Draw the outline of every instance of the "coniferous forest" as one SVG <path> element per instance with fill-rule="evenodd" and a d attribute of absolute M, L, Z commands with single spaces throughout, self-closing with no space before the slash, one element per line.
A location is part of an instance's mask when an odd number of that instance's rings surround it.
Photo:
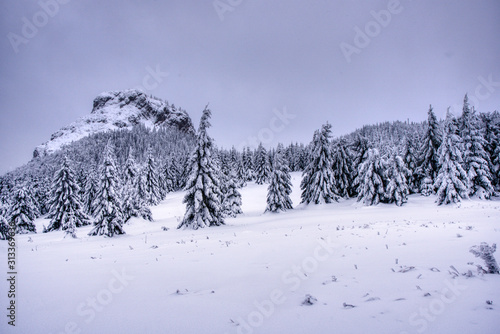
<path fill-rule="evenodd" d="M 169 126 L 150 128 L 138 124 L 131 130 L 120 130 L 98 133 L 69 144 L 54 153 L 35 157 L 27 164 L 0 177 L 0 232 L 3 239 L 7 238 L 7 224 L 15 224 L 17 233 L 37 232 L 33 223 L 36 218 L 44 216 L 52 221 L 42 232 L 64 230 L 74 237 L 78 226 L 93 224 L 91 235 L 113 235 L 126 233 L 125 223 L 131 216 L 154 220 L 149 207 L 159 204 L 169 192 L 186 190 L 186 213 L 178 228 L 197 228 L 224 224 L 224 217 L 234 217 L 242 213 L 240 189 L 249 183 L 268 184 L 267 211 L 278 212 L 293 209 L 290 197 L 290 172 L 303 172 L 301 202 L 307 204 L 333 203 L 343 199 L 354 198 L 368 206 L 391 202 L 398 207 L 406 204 L 410 193 L 436 197 L 436 205 L 458 203 L 469 198 L 488 200 L 500 189 L 500 115 L 499 111 L 479 113 L 470 105 L 466 94 L 461 115 L 453 115 L 448 111 L 444 120 L 438 120 L 431 105 L 427 111 L 427 120 L 421 123 L 413 123 L 397 121 L 365 126 L 349 134 L 335 138 L 332 124 L 325 123 L 313 134 L 311 143 L 279 144 L 275 147 L 246 147 L 241 150 L 218 147 L 210 135 L 210 121 L 216 121 L 218 115 L 205 108 L 197 134 Z"/>

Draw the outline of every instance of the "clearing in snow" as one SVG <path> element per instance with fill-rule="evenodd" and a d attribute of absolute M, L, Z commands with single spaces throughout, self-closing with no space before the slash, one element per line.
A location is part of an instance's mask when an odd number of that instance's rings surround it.
<path fill-rule="evenodd" d="M 485 267 L 485 262 L 468 251 L 473 245 L 500 243 L 500 201 L 465 200 L 459 205 L 436 206 L 434 196 L 411 195 L 402 208 L 390 203 L 367 207 L 354 199 L 321 205 L 299 205 L 301 173 L 292 173 L 294 209 L 280 213 L 264 213 L 266 206 L 267 184 L 257 185 L 253 182 L 241 190 L 243 215 L 225 220 L 227 225 L 196 230 L 176 229 L 185 212 L 184 192 L 171 193 L 157 206 L 152 208 L 154 223 L 135 218 L 123 226 L 126 234 L 111 238 L 86 236 L 93 226 L 77 228 L 77 240 L 66 236 L 64 231 L 16 236 L 18 266 L 15 327 L 9 326 L 4 318 L 0 326 L 0 333 L 350 333 L 497 333 L 500 326 L 500 275 L 481 273 L 477 266 Z M 35 222 L 38 232 L 50 222 L 39 218 Z M 2 255 L 7 253 L 7 242 L 1 242 Z M 2 291 L 9 291 L 5 278 L 1 284 Z M 7 306 L 4 297 L 1 305 L 5 315 Z"/>

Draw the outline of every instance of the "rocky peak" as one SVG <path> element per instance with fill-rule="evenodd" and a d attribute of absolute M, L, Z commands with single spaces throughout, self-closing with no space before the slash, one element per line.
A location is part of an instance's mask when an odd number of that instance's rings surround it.
<path fill-rule="evenodd" d="M 149 127 L 172 126 L 188 133 L 195 133 L 191 120 L 188 114 L 184 110 L 177 108 L 173 105 L 169 105 L 166 101 L 148 95 L 138 90 L 128 90 L 126 91 L 118 91 L 106 92 L 99 95 L 94 99 L 93 106 L 91 113 L 64 127 L 52 135 L 50 140 L 37 147 L 33 153 L 34 157 L 51 153 L 56 151 L 64 145 L 95 133 L 126 128 L 131 128 L 135 125 L 141 123 Z"/>

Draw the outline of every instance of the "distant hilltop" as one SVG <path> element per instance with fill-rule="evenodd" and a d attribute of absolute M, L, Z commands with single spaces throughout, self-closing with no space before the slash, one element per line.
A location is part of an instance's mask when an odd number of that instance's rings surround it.
<path fill-rule="evenodd" d="M 99 95 L 94 99 L 93 106 L 91 113 L 62 128 L 51 136 L 50 140 L 36 147 L 33 153 L 33 157 L 41 156 L 52 153 L 60 149 L 64 145 L 96 133 L 120 129 L 131 129 L 134 125 L 141 124 L 151 128 L 162 126 L 172 126 L 187 133 L 194 133 L 195 131 L 190 117 L 186 111 L 169 104 L 165 101 L 155 97 L 149 96 L 142 92 L 134 89 L 135 90 L 118 91 L 106 92 Z"/>

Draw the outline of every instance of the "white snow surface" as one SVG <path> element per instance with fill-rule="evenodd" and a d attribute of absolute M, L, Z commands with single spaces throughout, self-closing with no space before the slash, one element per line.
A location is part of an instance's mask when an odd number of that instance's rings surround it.
<path fill-rule="evenodd" d="M 111 238 L 86 236 L 92 227 L 78 228 L 78 239 L 64 238 L 63 231 L 16 236 L 17 246 L 16 327 L 7 325 L 7 281 L 2 280 L 0 333 L 349 333 L 500 333 L 500 275 L 479 275 L 476 266 L 485 264 L 469 252 L 469 248 L 482 242 L 500 244 L 500 201 L 468 200 L 459 205 L 436 206 L 434 197 L 411 196 L 403 207 L 382 204 L 367 208 L 353 199 L 326 205 L 300 205 L 300 173 L 292 173 L 294 210 L 277 214 L 265 213 L 267 186 L 251 183 L 241 190 L 244 214 L 227 220 L 225 226 L 195 230 L 176 230 L 179 220 L 184 213 L 183 192 L 170 193 L 161 204 L 152 208 L 155 222 L 134 219 L 124 226 L 126 235 Z M 6 274 L 7 243 L 2 242 L 3 266 Z M 37 231 L 48 225 L 47 219 L 37 219 Z M 312 296 L 313 305 L 301 305 L 307 294 Z M 462 275 L 470 270 L 473 277 Z"/>

